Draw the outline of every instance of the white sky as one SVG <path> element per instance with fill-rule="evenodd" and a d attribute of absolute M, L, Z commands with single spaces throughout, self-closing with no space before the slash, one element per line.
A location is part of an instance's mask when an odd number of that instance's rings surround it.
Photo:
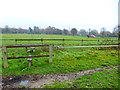
<path fill-rule="evenodd" d="M 101 28 L 104 27 L 108 30 L 111 31 L 113 30 L 113 27 L 117 26 L 118 22 L 118 1 L 120 0 L 0 0 L 0 13 L 1 11 L 0 18 L 0 27 L 4 27 L 5 25 L 9 25 L 10 27 L 14 27 L 18 28 L 19 27 L 26 28 L 35 26 L 39 26 L 41 28 L 45 28 L 49 26 L 53 26 L 57 28 L 62 29 L 67 28 L 65 29 L 77 28 L 78 30 L 83 29 L 84 29 L 88 30 L 89 28 L 93 29 L 97 29 L 99 32 Z"/>

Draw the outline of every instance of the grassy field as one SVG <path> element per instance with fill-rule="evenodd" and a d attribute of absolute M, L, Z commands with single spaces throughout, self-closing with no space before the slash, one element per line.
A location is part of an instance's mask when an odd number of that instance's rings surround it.
<path fill-rule="evenodd" d="M 18 75 L 35 74 L 41 74 L 58 73 L 67 73 L 82 70 L 86 70 L 94 68 L 108 66 L 108 67 L 113 66 L 119 65 L 118 64 L 118 51 L 114 50 L 99 50 L 99 49 L 103 49 L 105 48 L 101 48 L 97 49 L 97 50 L 91 48 L 91 49 L 86 48 L 82 49 L 78 48 L 79 49 L 58 49 L 54 50 L 53 64 L 52 62 L 51 64 L 48 62 L 49 58 L 47 57 L 33 58 L 33 62 L 31 67 L 28 67 L 28 64 L 27 59 L 10 59 L 8 60 L 9 64 L 9 67 L 3 69 L 3 75 L 5 76 Z M 24 49 L 23 50 L 15 49 L 14 51 L 12 50 L 8 50 L 8 52 L 12 52 L 11 51 L 13 52 L 7 55 L 9 56 L 22 56 L 33 55 L 33 53 L 26 53 Z M 43 53 L 42 51 L 41 53 L 40 50 L 46 51 L 49 49 L 45 48 L 43 49 L 37 49 L 34 55 L 39 53 L 40 54 L 42 55 Z M 45 55 L 47 52 L 44 52 Z"/>
<path fill-rule="evenodd" d="M 96 68 L 103 67 L 110 67 L 119 65 L 118 60 L 118 48 L 110 48 L 112 47 L 106 48 L 108 47 L 104 48 L 103 47 L 99 48 L 76 48 L 66 49 L 54 48 L 53 53 L 54 54 L 53 61 L 52 63 L 49 63 L 49 57 L 47 57 L 33 58 L 32 66 L 28 68 L 28 64 L 27 59 L 10 59 L 8 60 L 9 66 L 8 68 L 3 68 L 3 64 L 2 59 L 0 63 L 2 64 L 2 75 L 4 76 L 8 76 L 27 75 L 36 75 L 41 74 L 39 75 L 46 74 L 67 73 L 74 72 Z M 71 36 L 53 35 L 37 35 L 18 34 L 13 35 L 13 34 L 8 35 L 6 34 L 2 36 L 2 39 L 42 39 L 40 38 L 47 39 L 80 39 L 89 40 L 87 39 L 94 40 L 100 40 L 98 39 L 107 40 L 105 39 L 113 40 L 117 40 L 117 38 L 102 38 L 98 37 L 94 38 L 90 38 L 77 36 Z M 96 84 L 93 84 L 97 82 L 95 81 L 93 81 L 94 83 L 90 86 L 88 85 L 93 82 L 91 82 L 87 80 L 88 79 L 92 80 L 91 77 L 94 76 L 95 76 L 96 81 L 100 75 L 100 74 L 104 77 L 101 79 L 105 79 L 108 82 L 105 78 L 105 77 L 115 76 L 111 82 L 110 85 L 113 85 L 113 88 L 117 86 L 118 84 L 116 81 L 116 79 L 118 79 L 117 75 L 117 71 L 113 70 L 114 71 L 109 71 L 107 75 L 107 71 L 102 72 L 93 74 L 89 76 L 85 76 L 78 78 L 78 80 L 73 82 L 72 86 L 70 83 L 70 87 L 74 87 L 73 86 L 80 88 L 79 87 L 87 88 L 86 87 L 100 87 Z M 27 53 L 25 48 L 15 48 L 7 49 L 8 53 L 8 56 L 12 57 L 13 56 L 19 56 L 38 55 L 49 54 L 48 51 L 48 47 L 37 47 L 35 52 L 33 53 Z M 8 42 L 3 42 L 3 45 L 14 45 L 14 42 L 6 41 Z M 49 86 L 52 87 L 57 87 L 61 86 L 57 83 L 56 84 L 58 85 Z M 104 84 L 103 82 L 99 82 L 103 87 L 104 88 Z M 33 44 L 39 42 L 27 42 Z M 87 81 L 89 83 L 84 83 L 85 81 L 86 79 Z M 24 42 L 20 42 L 19 44 L 26 43 Z M 105 86 L 105 87 L 109 88 L 111 86 Z M 73 43 L 75 42 L 71 42 L 69 43 Z M 81 83 L 80 85 L 78 84 Z M 115 81 L 114 79 L 115 77 Z"/>
<path fill-rule="evenodd" d="M 48 39 L 64 39 L 62 38 L 67 39 L 92 39 L 90 40 L 95 39 L 96 40 L 100 39 L 104 40 L 105 39 L 110 39 L 108 40 L 112 39 L 110 40 L 115 40 L 118 38 L 115 38 L 111 37 L 113 38 L 109 37 L 104 37 L 106 38 L 101 37 L 91 38 L 87 38 L 87 35 L 86 37 L 76 36 L 71 36 L 67 35 L 69 36 L 65 35 L 47 35 L 33 34 L 2 34 L 2 39 L 42 39 L 40 38 Z"/>
<path fill-rule="evenodd" d="M 46 35 L 32 34 L 3 34 L 2 37 L 2 39 L 71 39 L 86 40 L 117 40 L 117 38 L 112 38 L 108 37 L 104 38 L 98 37 L 94 38 L 90 38 L 78 36 L 72 36 L 58 35 Z M 109 43 L 107 44 L 115 43 L 119 43 L 117 41 L 109 42 L 111 41 L 107 42 L 104 42 L 100 41 L 99 43 L 96 41 L 83 41 L 85 42 L 77 41 L 65 41 L 64 40 L 64 44 L 99 44 L 103 43 L 101 44 Z M 17 44 L 40 44 L 43 42 L 39 41 L 18 41 Z M 63 41 L 43 41 L 44 44 L 51 44 L 49 43 L 54 44 L 62 44 L 63 42 Z M 5 45 L 15 45 L 16 44 L 14 40 L 12 41 L 8 40 L 10 41 L 5 40 L 7 41 L 2 41 L 2 44 Z"/>

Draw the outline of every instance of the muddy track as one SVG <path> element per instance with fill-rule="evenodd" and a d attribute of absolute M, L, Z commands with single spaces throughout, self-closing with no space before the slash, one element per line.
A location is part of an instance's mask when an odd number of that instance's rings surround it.
<path fill-rule="evenodd" d="M 89 70 L 76 72 L 70 73 L 55 74 L 41 75 L 31 75 L 15 76 L 11 77 L 3 78 L 2 83 L 0 83 L 0 87 L 2 86 L 3 89 L 8 88 L 14 88 L 20 86 L 18 85 L 23 85 L 27 88 L 41 88 L 45 85 L 48 84 L 53 83 L 53 81 L 61 82 L 64 81 L 69 80 L 67 81 L 74 79 L 75 79 L 80 76 L 87 75 L 88 75 L 95 72 L 106 70 L 112 70 L 114 68 L 118 69 L 117 68 L 119 67 L 120 67 L 120 66 L 113 66 L 114 67 L 108 68 L 109 67 L 97 68 L 91 69 Z"/>

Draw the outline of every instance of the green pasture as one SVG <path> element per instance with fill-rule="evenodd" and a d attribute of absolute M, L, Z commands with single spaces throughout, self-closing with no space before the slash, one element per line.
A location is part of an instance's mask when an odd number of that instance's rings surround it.
<path fill-rule="evenodd" d="M 8 59 L 9 68 L 4 68 L 2 59 L 0 60 L 0 64 L 2 68 L 2 75 L 4 76 L 8 76 L 27 75 L 38 75 L 49 74 L 68 73 L 80 71 L 87 70 L 95 68 L 104 67 L 109 67 L 116 66 L 120 65 L 120 64 L 118 61 L 118 47 L 97 47 L 95 48 L 72 48 L 68 49 L 56 48 L 53 49 L 53 55 L 54 53 L 53 62 L 51 63 L 49 63 L 49 57 L 41 57 L 33 58 L 32 65 L 33 66 L 29 67 L 28 66 L 27 58 L 13 59 Z M 70 88 L 68 87 L 77 88 L 99 88 L 101 84 L 101 88 L 116 88 L 118 85 L 118 83 L 116 82 L 118 78 L 118 72 L 115 70 L 111 70 L 113 71 L 106 71 L 93 73 L 92 75 L 87 76 L 83 76 L 74 81 L 73 80 L 71 85 L 71 83 L 63 82 L 60 83 L 56 82 L 56 83 L 52 85 L 48 85 L 45 87 L 52 88 L 65 88 L 63 87 Z M 101 37 L 91 38 L 76 36 L 53 35 L 41 35 L 35 34 L 37 35 L 27 34 L 3 34 L 2 37 L 2 39 L 42 39 L 69 39 L 96 40 L 117 40 L 117 38 L 103 38 Z M 49 55 L 49 47 L 36 47 L 35 52 L 26 52 L 26 48 L 9 48 L 7 49 L 8 57 L 22 56 L 35 55 Z M 41 41 L 20 41 L 16 44 L 41 44 Z M 15 45 L 15 41 L 2 41 L 2 45 Z M 65 41 L 64 43 L 69 44 L 75 44 L 82 43 L 79 41 Z M 50 44 L 57 43 L 63 43 L 62 41 L 45 41 L 44 44 L 45 44 L 52 43 Z M 89 43 L 87 44 L 93 43 L 98 43 L 93 41 L 89 41 L 83 43 Z M 94 76 L 94 80 L 100 79 L 98 81 L 92 81 L 92 77 Z M 108 83 L 106 84 L 104 84 L 103 81 L 106 82 Z M 99 76 L 102 75 L 103 77 Z M 97 84 L 101 83 L 100 84 L 100 85 Z M 116 77 L 111 77 L 114 76 Z M 107 79 L 105 78 L 108 77 Z"/>
<path fill-rule="evenodd" d="M 2 37 L 2 39 L 70 39 L 85 40 L 117 40 L 117 38 L 106 37 L 102 38 L 104 37 L 99 37 L 91 38 L 78 36 L 74 36 L 60 35 L 47 35 L 33 34 L 3 34 Z M 62 43 L 67 44 L 113 44 L 111 43 L 115 44 L 119 42 L 117 41 L 106 41 L 108 42 L 102 41 L 98 41 L 100 42 L 96 41 L 82 41 L 84 42 L 80 41 L 63 41 L 65 42 L 61 41 L 43 41 L 44 44 L 64 44 Z M 2 45 L 14 45 L 18 44 L 16 45 L 21 44 L 40 44 L 43 42 L 39 41 L 17 41 L 17 43 L 13 40 L 4 40 L 6 41 L 2 41 Z"/>
<path fill-rule="evenodd" d="M 7 68 L 3 68 L 2 71 L 3 76 L 20 75 L 25 75 L 40 74 L 44 74 L 61 73 L 67 73 L 79 71 L 86 70 L 94 68 L 103 67 L 109 67 L 118 65 L 118 52 L 116 48 L 75 48 L 77 49 L 73 48 L 75 49 L 54 49 L 53 52 L 54 56 L 53 58 L 53 62 L 51 63 L 47 62 L 49 61 L 49 57 L 45 57 L 33 58 L 32 66 L 30 67 L 28 67 L 28 64 L 27 59 L 23 58 L 17 59 L 8 59 L 9 67 Z M 8 49 L 8 57 L 20 56 L 37 55 L 50 54 L 48 53 L 48 49 L 47 47 L 39 48 L 40 47 L 36 48 L 36 52 L 34 53 L 27 53 L 25 49 L 26 48 Z"/>
<path fill-rule="evenodd" d="M 39 39 L 43 38 L 46 39 L 64 39 L 62 38 L 67 39 L 92 39 L 90 40 L 96 39 L 94 40 L 103 39 L 101 40 L 108 39 L 115 40 L 118 38 L 114 37 L 103 37 L 105 38 L 101 37 L 89 38 L 87 36 L 85 37 L 77 36 L 63 35 L 50 35 L 36 34 L 2 34 L 2 39 Z"/>
<path fill-rule="evenodd" d="M 3 74 L 4 76 L 17 75 L 36 74 L 40 74 L 59 73 L 63 73 L 63 72 L 67 73 L 81 70 L 85 70 L 98 67 L 111 66 L 119 65 L 118 64 L 118 52 L 117 48 L 104 48 L 100 47 L 102 48 L 76 48 L 66 49 L 54 48 L 53 51 L 54 56 L 53 59 L 53 63 L 51 64 L 48 62 L 49 58 L 50 57 L 41 57 L 33 58 L 33 62 L 31 67 L 28 67 L 28 65 L 27 58 L 17 59 L 8 59 L 9 67 L 7 68 L 3 68 L 3 63 L 1 59 L 1 61 Z M 2 39 L 42 39 L 40 38 L 47 39 L 73 39 L 96 40 L 104 40 L 108 39 L 111 40 L 115 40 L 118 38 L 100 38 L 102 37 L 91 38 L 76 36 L 55 35 L 49 35 L 27 34 L 3 34 L 2 37 Z M 8 48 L 7 51 L 8 57 L 22 56 L 35 55 L 49 55 L 49 47 L 36 47 L 36 51 L 33 53 L 27 53 L 25 48 Z M 4 41 L 3 41 L 2 45 L 14 45 L 14 40 L 11 44 L 11 41 L 8 41 L 4 43 Z M 36 44 L 37 42 L 42 43 L 38 41 L 29 41 L 28 43 Z M 18 44 L 25 44 L 26 41 L 19 41 Z M 52 41 L 48 43 L 60 43 L 62 42 Z M 72 44 L 76 41 L 72 42 L 69 41 L 65 43 L 71 42 L 70 43 Z M 91 42 L 90 40 L 89 42 Z"/>

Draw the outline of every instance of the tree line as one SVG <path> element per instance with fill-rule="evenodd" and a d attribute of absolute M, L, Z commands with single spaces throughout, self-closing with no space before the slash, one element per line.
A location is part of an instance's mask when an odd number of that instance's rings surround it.
<path fill-rule="evenodd" d="M 91 35 L 100 36 L 104 36 L 104 37 L 108 36 L 112 37 L 110 36 L 115 37 L 117 37 L 119 33 L 118 31 L 118 27 L 113 28 L 113 31 L 112 32 L 108 31 L 107 30 L 106 28 L 102 27 L 100 31 L 100 33 L 95 29 L 91 29 L 87 30 L 83 29 L 77 30 L 76 28 L 72 28 L 71 30 L 64 29 L 62 30 L 55 27 L 48 26 L 47 28 L 41 29 L 37 26 L 32 27 L 34 28 L 29 27 L 28 29 L 16 28 L 11 28 L 7 25 L 3 28 L 0 27 L 1 32 L 0 30 L 0 32 L 3 34 L 49 34 L 64 35 L 71 35 L 76 36 L 74 35 L 82 36 Z"/>

